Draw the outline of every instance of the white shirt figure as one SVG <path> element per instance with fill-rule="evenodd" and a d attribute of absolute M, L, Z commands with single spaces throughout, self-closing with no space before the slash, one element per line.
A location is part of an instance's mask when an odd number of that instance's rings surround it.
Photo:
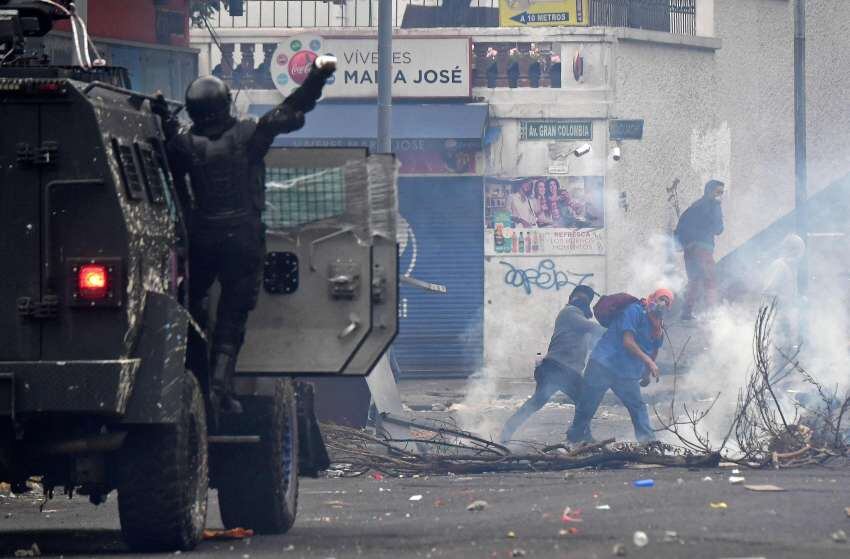
<path fill-rule="evenodd" d="M 798 272 L 799 263 L 805 251 L 805 243 L 798 235 L 788 234 L 782 244 L 782 255 L 771 263 L 766 274 L 766 280 L 762 293 L 764 297 L 776 300 L 777 340 L 780 345 L 794 345 L 793 341 L 797 336 Z"/>
<path fill-rule="evenodd" d="M 522 191 L 511 194 L 510 203 L 510 209 L 511 215 L 515 223 L 515 227 L 535 227 L 537 224 L 537 217 L 533 208 L 531 199 L 523 195 Z"/>

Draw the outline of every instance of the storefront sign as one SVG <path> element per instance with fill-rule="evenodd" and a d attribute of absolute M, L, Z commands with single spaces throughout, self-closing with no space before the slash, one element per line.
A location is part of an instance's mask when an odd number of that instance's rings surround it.
<path fill-rule="evenodd" d="M 304 81 L 315 58 L 323 53 L 338 57 L 338 67 L 335 75 L 325 88 L 323 98 L 374 98 L 378 92 L 378 57 L 377 38 L 325 37 L 304 34 L 286 38 L 278 45 L 270 69 L 272 79 L 281 93 L 287 95 Z M 392 58 L 392 92 L 394 97 L 423 98 L 466 98 L 471 96 L 471 41 L 467 38 L 394 38 Z"/>
<path fill-rule="evenodd" d="M 590 15 L 589 4 L 590 0 L 546 0 L 531 2 L 524 2 L 516 0 L 499 0 L 500 27 L 567 26 L 588 26 Z"/>
<path fill-rule="evenodd" d="M 592 122 L 589 120 L 578 120 L 550 119 L 548 120 L 524 120 L 520 121 L 520 140 L 528 141 L 539 140 L 588 140 L 592 139 Z"/>
<path fill-rule="evenodd" d="M 630 140 L 628 139 L 640 140 L 643 136 L 644 120 L 619 120 L 613 119 L 609 121 L 609 136 L 611 140 Z"/>
<path fill-rule="evenodd" d="M 601 255 L 605 254 L 603 200 L 603 177 L 557 177 L 549 176 L 511 179 L 487 178 L 485 182 L 485 255 Z"/>

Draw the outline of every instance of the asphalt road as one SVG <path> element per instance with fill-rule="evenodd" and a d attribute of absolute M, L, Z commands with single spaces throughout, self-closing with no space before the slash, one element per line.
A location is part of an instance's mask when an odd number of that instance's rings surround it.
<path fill-rule="evenodd" d="M 561 473 L 486 475 L 470 477 L 388 478 L 380 481 L 370 478 L 303 480 L 298 522 L 288 535 L 277 537 L 255 537 L 246 541 L 204 542 L 190 557 L 283 558 L 484 558 L 533 557 L 612 558 L 615 545 L 624 544 L 628 557 L 665 558 L 719 558 L 723 557 L 808 558 L 850 558 L 850 544 L 833 542 L 832 534 L 840 529 L 850 532 L 850 520 L 844 510 L 850 506 L 850 469 L 811 468 L 791 471 L 743 472 L 747 483 L 776 484 L 786 491 L 759 494 L 728 482 L 729 470 L 631 469 L 573 472 L 567 480 Z M 103 506 L 93 507 L 83 498 L 55 498 L 40 512 L 32 496 L 0 497 L 0 553 L 8 555 L 37 543 L 44 556 L 130 557 L 121 542 L 114 496 Z M 582 509 L 582 523 L 563 523 L 562 515 L 565 508 Z M 211 493 L 208 526 L 220 526 L 215 496 Z M 649 544 L 637 549 L 632 538 L 637 529 L 647 533 Z M 481 512 L 467 512 L 467 505 L 476 500 L 487 500 L 488 506 Z M 631 482 L 645 478 L 655 479 L 655 488 L 636 489 Z M 711 508 L 710 503 L 726 503 L 728 508 Z M 421 501 L 410 501 L 413 495 L 422 495 Z M 611 510 L 596 509 L 606 504 Z"/>

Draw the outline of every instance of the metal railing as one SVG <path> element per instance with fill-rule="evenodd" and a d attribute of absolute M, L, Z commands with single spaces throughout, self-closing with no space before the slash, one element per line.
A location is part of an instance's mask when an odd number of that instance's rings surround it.
<path fill-rule="evenodd" d="M 210 21 L 212 26 L 221 29 L 285 28 L 324 28 L 377 27 L 378 0 L 304 0 L 300 1 L 278 0 L 245 0 L 244 15 L 232 18 L 223 7 Z M 686 35 L 696 35 L 696 0 L 590 0 L 590 22 L 592 26 L 626 27 L 653 30 Z M 393 0 L 393 20 L 396 28 L 468 27 L 498 27 L 498 0 Z"/>
<path fill-rule="evenodd" d="M 300 1 L 278 0 L 245 0 L 244 15 L 232 18 L 223 7 L 210 21 L 212 26 L 222 29 L 235 28 L 239 29 L 254 28 L 303 28 L 376 27 L 378 20 L 378 0 L 304 0 Z M 395 27 L 408 28 L 458 27 L 498 27 L 498 0 L 393 0 L 393 21 Z"/>
<path fill-rule="evenodd" d="M 696 0 L 590 0 L 590 21 L 592 26 L 624 27 L 659 31 L 685 35 L 696 35 Z"/>

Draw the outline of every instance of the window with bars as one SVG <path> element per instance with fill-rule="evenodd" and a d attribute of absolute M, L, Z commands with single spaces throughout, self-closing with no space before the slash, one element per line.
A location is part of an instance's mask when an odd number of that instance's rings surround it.
<path fill-rule="evenodd" d="M 345 211 L 345 179 L 343 168 L 270 168 L 266 171 L 266 203 L 263 219 L 269 229 L 285 229 L 298 227 L 310 223 L 343 215 Z"/>

